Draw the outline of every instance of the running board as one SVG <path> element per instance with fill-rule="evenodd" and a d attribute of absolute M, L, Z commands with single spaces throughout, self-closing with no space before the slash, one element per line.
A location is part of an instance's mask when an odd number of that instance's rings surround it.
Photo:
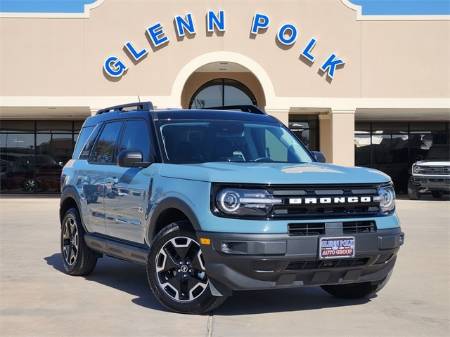
<path fill-rule="evenodd" d="M 147 260 L 148 250 L 144 248 L 142 248 L 119 242 L 109 239 L 90 234 L 85 234 L 84 239 L 88 247 L 95 251 L 114 257 L 136 263 L 146 265 Z"/>

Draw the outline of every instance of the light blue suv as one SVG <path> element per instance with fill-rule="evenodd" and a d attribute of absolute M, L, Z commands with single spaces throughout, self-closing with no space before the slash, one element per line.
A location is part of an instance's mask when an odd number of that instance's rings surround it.
<path fill-rule="evenodd" d="M 117 106 L 101 110 L 85 121 L 72 158 L 64 168 L 61 178 L 61 249 L 65 270 L 72 275 L 85 275 L 92 272 L 99 257 L 107 255 L 145 265 L 151 290 L 162 304 L 174 311 L 186 313 L 204 313 L 214 309 L 236 290 L 270 289 L 307 286 L 319 286 L 336 297 L 355 298 L 371 296 L 384 286 L 391 274 L 404 237 L 395 212 L 395 193 L 389 176 L 375 170 L 326 164 L 322 155 L 308 150 L 281 122 L 252 106 L 240 106 L 217 109 L 191 110 L 155 110 L 148 102 Z"/>

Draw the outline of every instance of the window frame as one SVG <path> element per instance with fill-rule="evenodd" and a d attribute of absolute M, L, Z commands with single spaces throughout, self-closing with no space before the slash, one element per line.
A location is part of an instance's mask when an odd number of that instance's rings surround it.
<path fill-rule="evenodd" d="M 112 119 L 102 123 L 100 128 L 97 134 L 95 139 L 94 144 L 90 150 L 89 155 L 87 160 L 89 164 L 100 165 L 108 165 L 117 166 L 117 158 L 118 140 L 121 139 L 124 128 L 124 119 Z M 101 136 L 105 128 L 108 124 L 112 124 L 113 123 L 119 123 L 121 124 L 119 133 L 119 137 L 117 137 L 115 142 L 114 144 L 114 148 L 111 162 L 107 163 L 98 162 L 93 160 L 92 155 L 93 157 L 93 151 L 96 147 Z"/>
<path fill-rule="evenodd" d="M 124 138 L 125 133 L 127 125 L 126 126 L 127 122 L 136 121 L 138 121 L 144 124 L 147 129 L 148 135 L 149 148 L 149 152 L 147 154 L 150 161 L 154 161 L 155 155 L 155 146 L 152 142 L 152 136 L 150 133 L 152 128 L 151 127 L 148 122 L 145 118 L 127 118 L 125 119 L 120 119 L 123 123 L 121 131 L 119 140 L 116 145 L 116 156 L 120 153 L 119 150 L 119 146 L 121 145 Z M 145 160 L 145 154 L 143 154 L 144 158 Z"/>

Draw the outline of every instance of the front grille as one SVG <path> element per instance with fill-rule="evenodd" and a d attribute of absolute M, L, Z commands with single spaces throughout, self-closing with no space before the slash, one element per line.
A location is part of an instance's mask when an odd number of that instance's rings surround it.
<path fill-rule="evenodd" d="M 316 260 L 312 260 L 298 261 L 290 262 L 286 268 L 286 270 L 301 270 L 316 269 L 339 268 L 357 267 L 366 265 L 370 258 L 352 258 L 350 259 L 321 260 L 317 261 Z"/>
<path fill-rule="evenodd" d="M 376 232 L 377 229 L 374 221 L 352 221 L 350 222 L 344 222 L 343 225 L 343 233 L 346 234 L 367 233 Z"/>
<path fill-rule="evenodd" d="M 288 231 L 290 236 L 308 236 L 321 235 L 325 234 L 325 223 L 315 223 L 307 224 L 309 223 L 305 223 L 303 224 L 288 224 Z"/>
<path fill-rule="evenodd" d="M 335 186 L 327 185 L 319 186 L 275 186 L 271 188 L 274 197 L 282 199 L 282 203 L 274 206 L 269 218 L 284 219 L 328 218 L 363 216 L 371 216 L 379 214 L 380 211 L 379 202 L 372 199 L 378 197 L 377 187 L 372 185 L 348 185 L 344 186 L 340 185 Z M 315 202 L 307 203 L 303 202 L 296 204 L 292 200 L 306 200 L 307 198 Z M 354 197 L 359 198 L 357 202 L 349 202 L 349 197 Z M 370 198 L 371 202 L 361 202 L 360 198 Z"/>
<path fill-rule="evenodd" d="M 323 223 L 296 223 L 288 224 L 288 232 L 290 236 L 313 236 L 322 235 L 326 234 L 326 223 L 322 222 Z M 348 234 L 369 233 L 376 232 L 377 230 L 375 221 L 350 221 L 342 223 L 342 230 L 343 234 Z"/>
<path fill-rule="evenodd" d="M 420 174 L 427 175 L 450 175 L 450 167 L 446 166 L 425 166 L 422 165 L 418 166 L 420 170 L 418 173 Z"/>

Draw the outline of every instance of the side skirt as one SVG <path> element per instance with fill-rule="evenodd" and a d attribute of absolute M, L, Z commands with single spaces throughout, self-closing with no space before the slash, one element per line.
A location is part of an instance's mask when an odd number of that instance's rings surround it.
<path fill-rule="evenodd" d="M 85 234 L 84 238 L 87 245 L 93 250 L 110 256 L 139 264 L 146 265 L 148 253 L 148 249 L 143 247 L 139 247 L 132 245 L 116 241 L 116 240 L 98 236 L 94 234 Z"/>

